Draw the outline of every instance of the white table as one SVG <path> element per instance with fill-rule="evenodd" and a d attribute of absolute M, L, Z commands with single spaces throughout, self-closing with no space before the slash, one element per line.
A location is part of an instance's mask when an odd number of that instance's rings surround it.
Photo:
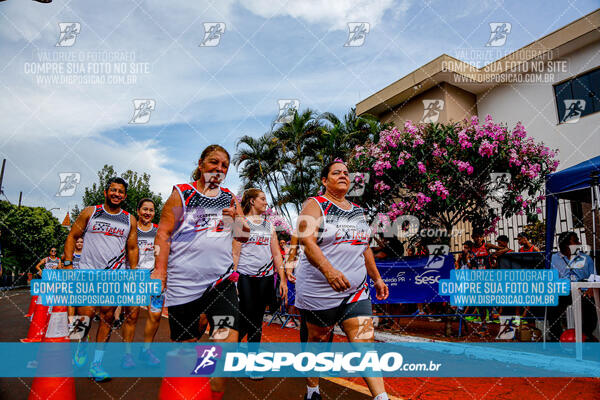
<path fill-rule="evenodd" d="M 581 298 L 581 293 L 580 289 L 585 288 L 589 288 L 593 290 L 593 292 L 598 320 L 600 322 L 600 282 L 571 282 L 571 291 L 573 312 L 574 316 L 576 340 L 576 356 L 578 360 L 582 360 L 582 348 L 581 344 L 582 332 L 582 321 Z"/>

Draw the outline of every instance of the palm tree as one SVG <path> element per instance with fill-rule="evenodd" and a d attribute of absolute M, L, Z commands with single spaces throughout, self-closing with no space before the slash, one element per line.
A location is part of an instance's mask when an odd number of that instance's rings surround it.
<path fill-rule="evenodd" d="M 240 138 L 236 146 L 237 151 L 233 159 L 233 163 L 237 167 L 244 184 L 244 188 L 257 187 L 266 188 L 274 206 L 280 213 L 286 213 L 289 219 L 289 212 L 281 206 L 279 190 L 279 186 L 276 178 L 277 172 L 275 167 L 277 163 L 277 149 L 271 137 L 268 133 L 258 138 L 246 135 Z M 277 196 L 273 193 L 273 189 L 275 189 Z"/>
<path fill-rule="evenodd" d="M 286 205 L 292 204 L 299 214 L 304 200 L 318 192 L 319 186 L 318 176 L 321 167 L 336 158 L 348 159 L 357 145 L 362 145 L 369 141 L 377 142 L 382 125 L 373 117 L 368 115 L 358 116 L 353 108 L 344 117 L 343 122 L 331 113 L 316 114 L 313 110 L 307 109 L 300 113 L 294 109 L 291 121 L 281 124 L 274 124 L 275 129 L 257 138 L 246 135 L 239 139 L 233 161 L 237 167 L 246 187 L 257 186 L 266 187 L 276 209 L 283 215 L 291 216 Z"/>
<path fill-rule="evenodd" d="M 368 115 L 357 116 L 355 108 L 352 108 L 344 117 L 344 121 L 340 121 L 334 114 L 327 112 L 323 113 L 319 118 L 326 122 L 325 128 L 322 135 L 319 140 L 320 150 L 319 158 L 324 165 L 332 161 L 336 158 L 347 159 L 357 145 L 363 145 L 369 141 L 375 141 L 379 140 L 378 135 L 381 129 L 381 125 L 375 117 Z"/>
<path fill-rule="evenodd" d="M 282 163 L 285 171 L 293 171 L 293 175 L 286 172 L 287 178 L 286 184 L 282 191 L 288 194 L 281 198 L 287 203 L 293 203 L 299 213 L 303 202 L 308 197 L 313 194 L 312 190 L 315 186 L 314 175 L 315 156 L 317 151 L 318 136 L 322 133 L 322 126 L 314 111 L 307 109 L 301 113 L 294 111 L 292 120 L 278 127 L 273 133 L 281 150 Z"/>

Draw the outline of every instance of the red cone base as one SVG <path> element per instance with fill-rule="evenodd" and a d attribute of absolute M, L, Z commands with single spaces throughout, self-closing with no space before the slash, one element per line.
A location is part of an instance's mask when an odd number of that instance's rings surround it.
<path fill-rule="evenodd" d="M 41 342 L 45 335 L 49 319 L 49 312 L 48 314 L 49 307 L 43 305 L 36 302 L 35 310 L 32 319 L 29 329 L 28 333 L 27 338 L 21 340 L 21 342 L 27 343 L 34 342 Z"/>
<path fill-rule="evenodd" d="M 208 377 L 164 377 L 161 386 L 159 393 L 159 400 L 212 400 L 212 392 L 210 388 L 210 382 Z"/>
<path fill-rule="evenodd" d="M 76 396 L 74 379 L 71 377 L 36 377 L 33 382 L 28 400 L 76 400 Z"/>
<path fill-rule="evenodd" d="M 32 316 L 34 312 L 38 297 L 39 296 L 32 296 L 27 314 L 25 314 L 25 317 L 28 318 Z"/>

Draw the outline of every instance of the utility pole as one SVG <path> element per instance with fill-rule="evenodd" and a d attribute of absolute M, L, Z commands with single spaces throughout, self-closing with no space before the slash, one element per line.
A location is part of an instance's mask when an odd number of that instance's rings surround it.
<path fill-rule="evenodd" d="M 6 159 L 3 159 L 2 166 L 0 172 L 0 195 L 2 195 L 4 193 L 2 189 L 2 186 L 4 174 L 5 169 Z"/>
<path fill-rule="evenodd" d="M 20 191 L 18 204 L 18 208 L 22 207 L 21 206 L 22 198 L 22 191 Z"/>

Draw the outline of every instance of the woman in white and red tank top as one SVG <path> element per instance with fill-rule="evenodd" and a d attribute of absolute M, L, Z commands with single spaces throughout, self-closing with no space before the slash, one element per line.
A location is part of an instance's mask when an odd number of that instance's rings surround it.
<path fill-rule="evenodd" d="M 252 188 L 244 192 L 241 203 L 246 220 L 251 230 L 248 241 L 242 244 L 234 240 L 234 254 L 239 254 L 237 265 L 237 270 L 239 274 L 238 291 L 240 302 L 240 330 L 239 341 L 247 334 L 249 343 L 257 343 L 261 341 L 262 331 L 262 324 L 266 306 L 272 304 L 277 290 L 285 303 L 287 299 L 287 282 L 283 267 L 283 261 L 276 233 L 270 220 L 264 215 L 267 208 L 267 200 L 265 194 L 260 189 Z M 279 286 L 275 288 L 276 276 L 279 276 Z"/>
<path fill-rule="evenodd" d="M 298 235 L 304 250 L 296 268 L 296 306 L 300 311 L 308 329 L 308 341 L 321 342 L 328 340 L 335 325 L 339 323 L 350 342 L 374 342 L 374 330 L 371 317 L 372 311 L 367 280 L 367 273 L 374 282 L 377 298 L 381 300 L 388 297 L 388 288 L 379 275 L 369 243 L 371 232 L 362 208 L 346 199 L 350 184 L 348 169 L 343 162 L 332 162 L 324 167 L 321 174 L 321 182 L 325 187 L 325 194 L 307 200 L 299 217 Z M 364 377 L 373 395 L 387 398 L 382 377 Z M 317 400 L 321 399 L 318 387 L 318 378 L 307 378 L 307 400 Z"/>
<path fill-rule="evenodd" d="M 219 342 L 236 342 L 238 338 L 238 299 L 234 282 L 238 279 L 233 267 L 232 242 L 234 238 L 244 242 L 250 229 L 243 221 L 244 217 L 237 199 L 230 191 L 221 186 L 229 168 L 230 158 L 228 152 L 220 145 L 210 145 L 203 151 L 193 176 L 194 182 L 175 185 L 171 195 L 164 205 L 155 241 L 157 253 L 153 277 L 161 280 L 166 287 L 165 304 L 168 308 L 170 332 L 172 341 L 187 342 L 196 341 L 202 336 L 199 321 L 204 313 L 211 324 L 210 339 Z M 213 399 L 222 397 L 225 389 L 225 378 L 211 378 L 211 388 L 213 392 Z"/>
<path fill-rule="evenodd" d="M 43 258 L 35 267 L 40 277 L 42 276 L 42 264 L 44 267 L 43 269 L 58 269 L 62 268 L 61 260 L 57 255 L 57 249 L 54 247 L 50 249 L 50 253 L 48 257 Z"/>
<path fill-rule="evenodd" d="M 137 236 L 139 256 L 137 269 L 141 269 L 153 271 L 155 262 L 155 248 L 154 243 L 156 234 L 159 226 L 151 221 L 155 218 L 155 202 L 150 198 L 143 198 L 138 201 L 137 210 L 138 221 L 137 228 Z M 145 364 L 149 366 L 157 366 L 161 361 L 150 351 L 150 346 L 159 327 L 164 301 L 164 293 L 157 296 L 151 296 L 147 317 L 144 329 L 144 346 L 140 352 L 139 359 Z M 124 309 L 126 317 L 123 323 L 122 335 L 124 343 L 131 343 L 133 340 L 136 326 L 140 310 L 140 306 L 129 306 Z M 122 360 L 121 366 L 126 369 L 133 368 L 136 366 L 130 345 L 125 345 L 125 354 Z"/>

